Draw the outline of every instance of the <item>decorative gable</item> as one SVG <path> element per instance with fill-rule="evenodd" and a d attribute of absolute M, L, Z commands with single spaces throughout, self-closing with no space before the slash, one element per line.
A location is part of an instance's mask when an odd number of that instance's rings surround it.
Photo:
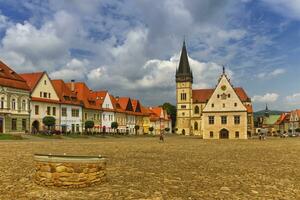
<path fill-rule="evenodd" d="M 107 92 L 104 99 L 102 106 L 102 108 L 110 109 L 114 109 L 112 103 L 109 93 Z"/>
<path fill-rule="evenodd" d="M 59 98 L 54 88 L 50 79 L 47 74 L 48 73 L 43 73 L 42 77 L 41 77 L 36 85 L 33 90 L 31 95 L 32 97 L 48 99 L 59 101 Z"/>
<path fill-rule="evenodd" d="M 216 87 L 214 91 L 203 110 L 203 112 L 216 112 L 237 111 L 247 111 L 246 107 L 243 104 L 241 100 L 232 86 L 229 81 L 226 75 L 222 74 Z"/>
<path fill-rule="evenodd" d="M 133 108 L 130 97 L 128 100 L 128 102 L 126 107 L 126 111 L 133 111 Z"/>

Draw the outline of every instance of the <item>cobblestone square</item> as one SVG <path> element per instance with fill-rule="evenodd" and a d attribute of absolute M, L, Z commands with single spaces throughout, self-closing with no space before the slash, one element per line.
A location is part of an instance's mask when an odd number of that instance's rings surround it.
<path fill-rule="evenodd" d="M 0 148 L 1 154 L 0 159 L 0 199 L 73 199 L 185 199 L 300 199 L 300 161 L 299 157 L 300 147 L 300 138 L 274 139 L 267 139 L 266 141 L 252 140 L 202 140 L 196 137 L 166 136 L 166 143 L 160 143 L 157 137 L 94 138 L 84 139 L 63 139 L 59 140 L 43 139 L 30 139 L 19 141 L 0 141 Z M 33 153 L 49 153 L 58 154 L 103 155 L 108 157 L 107 171 L 108 175 L 106 183 L 83 189 L 63 189 L 42 187 L 35 184 L 32 180 L 34 170 Z"/>

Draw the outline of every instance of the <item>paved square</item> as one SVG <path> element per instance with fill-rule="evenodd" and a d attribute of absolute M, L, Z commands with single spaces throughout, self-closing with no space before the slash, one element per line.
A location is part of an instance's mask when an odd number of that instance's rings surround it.
<path fill-rule="evenodd" d="M 160 143 L 156 137 L 136 137 L 91 139 L 64 139 L 60 140 L 42 139 L 15 141 L 0 141 L 0 199 L 300 199 L 300 161 L 299 157 L 300 147 L 300 138 L 276 139 L 270 139 L 265 141 L 253 140 L 202 140 L 194 137 L 166 136 L 166 143 Z M 68 190 L 42 187 L 33 183 L 31 178 L 34 173 L 33 153 L 48 153 L 54 153 L 81 154 L 96 155 L 100 154 L 108 156 L 108 178 L 107 183 L 88 188 Z"/>

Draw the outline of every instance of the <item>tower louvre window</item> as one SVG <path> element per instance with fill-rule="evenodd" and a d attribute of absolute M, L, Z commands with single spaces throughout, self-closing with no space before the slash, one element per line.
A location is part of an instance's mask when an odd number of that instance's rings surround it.
<path fill-rule="evenodd" d="M 181 100 L 186 100 L 186 93 L 181 93 Z"/>

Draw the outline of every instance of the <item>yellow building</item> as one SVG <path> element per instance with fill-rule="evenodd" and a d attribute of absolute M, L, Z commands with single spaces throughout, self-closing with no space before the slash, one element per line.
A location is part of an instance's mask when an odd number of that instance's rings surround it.
<path fill-rule="evenodd" d="M 193 79 L 193 75 L 189 65 L 185 42 L 183 46 L 180 59 L 179 66 L 176 72 L 176 93 L 177 111 L 176 130 L 177 134 L 190 135 L 199 135 L 206 139 L 218 139 L 222 138 L 235 139 L 245 139 L 253 133 L 253 113 L 251 100 L 247 95 L 243 88 L 234 88 L 230 82 L 225 72 L 225 68 L 223 68 L 223 72 L 221 75 L 215 88 L 211 89 L 192 89 Z"/>
<path fill-rule="evenodd" d="M 60 129 L 60 103 L 59 98 L 55 90 L 49 77 L 46 72 L 37 72 L 35 73 L 20 74 L 21 77 L 26 81 L 28 85 L 31 90 L 31 96 L 30 109 L 31 107 L 30 122 L 31 126 L 30 130 L 33 132 L 37 132 L 46 128 L 42 121 L 45 116 L 53 116 L 56 120 L 55 125 L 55 129 Z"/>

